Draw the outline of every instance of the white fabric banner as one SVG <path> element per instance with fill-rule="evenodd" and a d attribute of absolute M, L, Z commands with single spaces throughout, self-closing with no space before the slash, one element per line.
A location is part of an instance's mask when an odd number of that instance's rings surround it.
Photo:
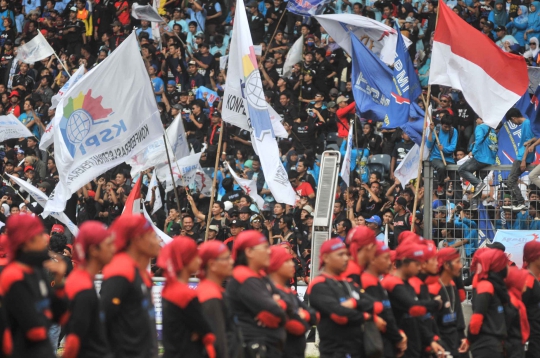
<path fill-rule="evenodd" d="M 179 160 L 189 155 L 190 151 L 185 132 L 181 115 L 179 113 L 174 120 L 166 130 L 167 140 L 166 146 L 163 137 L 156 140 L 134 156 L 126 160 L 126 163 L 132 167 L 131 172 L 131 176 L 133 177 L 142 171 L 154 166 L 158 166 L 167 165 L 167 155 L 164 148 L 167 148 L 171 161 Z"/>
<path fill-rule="evenodd" d="M 370 41 L 366 45 L 369 49 L 372 41 L 373 45 L 372 51 L 379 56 L 382 61 L 388 65 L 392 65 L 394 63 L 397 40 L 398 32 L 394 29 L 382 23 L 370 18 L 362 16 L 350 14 L 332 14 L 330 15 L 317 15 L 315 18 L 340 47 L 344 49 L 348 54 L 352 56 L 351 32 L 353 33 L 360 39 L 366 39 Z M 403 37 L 404 42 L 407 47 L 411 46 L 411 42 L 408 38 Z"/>
<path fill-rule="evenodd" d="M 199 168 L 196 173 L 195 181 L 197 189 L 200 193 L 207 197 L 210 197 L 212 193 L 212 187 L 213 179 L 209 176 L 203 171 L 201 166 L 199 166 Z"/>
<path fill-rule="evenodd" d="M 201 152 L 187 156 L 177 161 L 171 163 L 175 185 L 188 186 L 195 182 L 197 173 L 197 171 L 201 168 L 199 163 L 202 152 Z M 171 179 L 170 168 L 166 165 L 158 167 L 156 172 L 158 178 L 162 183 L 166 183 L 166 192 L 172 191 L 174 189 L 173 182 Z"/>
<path fill-rule="evenodd" d="M 26 126 L 21 123 L 13 114 L 9 114 L 6 116 L 0 116 L 0 143 L 8 139 L 17 138 L 25 138 L 33 136 Z"/>
<path fill-rule="evenodd" d="M 288 76 L 292 73 L 292 69 L 295 64 L 301 62 L 303 59 L 302 54 L 303 56 L 304 37 L 302 34 L 296 41 L 290 49 L 287 55 L 285 62 L 283 66 L 283 76 Z"/>
<path fill-rule="evenodd" d="M 526 243 L 530 241 L 537 240 L 539 237 L 539 232 L 536 230 L 502 230 L 497 230 L 494 238 L 494 242 L 498 242 L 502 243 L 505 247 L 505 252 L 509 259 L 515 263 L 518 268 L 521 268 L 523 264 L 523 248 Z"/>
<path fill-rule="evenodd" d="M 143 205 L 141 205 L 141 199 L 137 199 L 134 201 L 133 210 L 133 214 L 143 214 L 146 219 L 151 225 L 156 234 L 160 240 L 160 244 L 162 247 L 172 241 L 172 238 L 166 234 L 161 230 L 154 224 L 152 219 L 146 210 L 146 207 Z"/>
<path fill-rule="evenodd" d="M 247 16 L 244 11 L 237 11 L 235 19 L 229 55 L 228 77 L 238 79 L 229 83 L 225 88 L 223 112 L 223 120 L 236 126 L 252 132 L 254 150 L 259 154 L 266 182 L 273 196 L 277 202 L 291 205 L 295 204 L 296 194 L 289 181 L 285 170 L 279 156 L 279 152 L 263 89 L 254 48 L 248 25 Z M 236 9 L 245 9 L 243 0 L 237 0 Z"/>
<path fill-rule="evenodd" d="M 52 104 L 50 108 L 51 109 L 52 109 L 56 108 L 60 100 L 65 93 L 76 83 L 85 75 L 86 71 L 84 65 L 81 65 L 78 70 L 74 73 L 64 85 L 58 92 L 55 96 L 53 96 L 51 100 Z"/>
<path fill-rule="evenodd" d="M 283 138 L 288 138 L 288 134 L 282 123 L 282 117 L 277 113 L 273 107 L 269 106 L 268 105 L 268 110 L 274 133 L 276 137 Z"/>
<path fill-rule="evenodd" d="M 351 159 L 351 155 L 353 143 L 353 132 L 354 122 L 355 121 L 351 122 L 349 131 L 348 135 L 346 152 L 344 156 L 340 174 L 343 180 L 347 185 L 348 188 L 350 185 L 350 175 Z"/>
<path fill-rule="evenodd" d="M 264 200 L 257 192 L 256 180 L 245 179 L 241 178 L 233 171 L 228 162 L 225 162 L 227 168 L 234 179 L 246 194 L 250 196 L 257 204 L 257 205 L 261 211 L 264 205 Z"/>
<path fill-rule="evenodd" d="M 159 23 L 164 21 L 156 10 L 150 5 L 140 5 L 137 3 L 133 3 L 131 15 L 136 19 Z"/>
<path fill-rule="evenodd" d="M 420 163 L 420 148 L 416 143 L 408 153 L 393 174 L 400 180 L 401 186 L 405 189 L 406 184 L 408 184 L 410 180 L 417 178 L 418 174 L 418 170 Z"/>
<path fill-rule="evenodd" d="M 157 179 L 156 170 L 157 169 L 154 169 L 148 188 L 147 195 L 145 199 L 146 202 L 150 202 L 152 197 L 152 190 L 154 187 L 156 188 L 155 193 L 155 199 L 153 208 L 152 213 L 153 214 L 163 206 L 160 192 Z"/>
<path fill-rule="evenodd" d="M 38 33 L 33 39 L 22 46 L 18 47 L 16 59 L 15 60 L 21 61 L 25 63 L 32 64 L 48 57 L 54 54 L 54 50 L 49 44 L 45 38 L 39 30 Z"/>
<path fill-rule="evenodd" d="M 45 193 L 40 190 L 31 184 L 19 178 L 6 173 L 6 174 L 30 195 L 40 206 L 45 207 L 47 202 L 48 198 Z M 79 228 L 70 220 L 64 212 L 52 212 L 48 214 L 61 222 L 66 226 L 73 236 L 77 236 L 79 232 Z"/>
<path fill-rule="evenodd" d="M 68 90 L 59 102 L 53 122 L 55 154 L 60 180 L 46 207 L 46 212 L 63 211 L 65 207 L 65 202 L 76 191 L 99 175 L 125 161 L 163 135 L 163 129 L 152 86 L 140 53 L 136 37 L 133 32 L 114 52 Z"/>
<path fill-rule="evenodd" d="M 227 68 L 228 57 L 230 56 L 226 55 L 220 57 L 220 64 L 219 66 L 220 70 L 223 70 Z"/>

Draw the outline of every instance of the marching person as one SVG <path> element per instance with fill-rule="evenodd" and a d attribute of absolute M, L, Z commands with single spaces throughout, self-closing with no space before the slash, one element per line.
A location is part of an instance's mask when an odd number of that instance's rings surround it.
<path fill-rule="evenodd" d="M 437 254 L 437 261 L 439 276 L 436 282 L 429 284 L 429 291 L 432 297 L 440 296 L 443 302 L 442 308 L 434 315 L 440 338 L 440 344 L 454 357 L 459 357 L 459 354 L 467 352 L 469 344 L 465 336 L 465 323 L 459 294 L 454 279 L 461 275 L 461 270 L 463 266 L 459 252 L 455 248 L 447 247 L 440 250 Z"/>
<path fill-rule="evenodd" d="M 235 261 L 235 266 L 232 277 L 229 282 L 226 289 L 226 296 L 229 307 L 236 319 L 244 340 L 247 358 L 266 355 L 267 358 L 282 357 L 286 337 L 284 326 L 286 319 L 286 313 L 287 305 L 272 288 L 268 286 L 266 281 L 261 275 L 261 271 L 267 269 L 270 263 L 270 250 L 267 238 L 259 232 L 254 230 L 250 230 L 239 233 L 235 241 L 232 254 Z"/>
<path fill-rule="evenodd" d="M 150 274 L 147 270 L 151 259 L 158 256 L 160 248 L 158 240 L 151 224 L 141 214 L 128 214 L 124 213 L 115 220 L 109 229 L 115 237 L 116 253 L 111 262 L 104 268 L 103 273 L 104 278 L 100 294 L 105 320 L 107 337 L 115 358 L 145 358 L 157 356 L 157 339 L 154 310 L 151 291 L 152 283 Z"/>
<path fill-rule="evenodd" d="M 66 269 L 66 264 L 64 260 L 49 257 L 47 238 L 44 234 L 45 229 L 40 219 L 32 215 L 21 214 L 10 216 L 6 224 L 9 246 L 9 263 L 3 270 L 0 277 L 0 286 L 13 341 L 12 353 L 11 357 L 19 357 L 23 358 L 32 357 L 55 358 L 56 354 L 48 337 L 48 330 L 52 322 L 65 323 L 66 318 L 67 302 L 64 289 L 63 280 Z M 48 284 L 48 276 L 46 270 L 54 275 L 54 287 Z"/>
<path fill-rule="evenodd" d="M 386 330 L 382 333 L 382 337 L 384 345 L 384 357 L 388 358 L 392 358 L 403 355 L 407 347 L 407 338 L 402 330 L 398 328 L 387 293 L 383 288 L 378 277 L 388 275 L 392 266 L 389 247 L 385 245 L 381 242 L 377 242 L 377 248 L 373 259 L 367 265 L 365 270 L 361 276 L 361 286 L 367 294 L 383 304 L 384 309 L 379 315 L 386 323 Z"/>
<path fill-rule="evenodd" d="M 393 275 L 388 275 L 381 281 L 382 285 L 388 293 L 392 309 L 399 328 L 403 330 L 407 338 L 407 348 L 404 357 L 420 357 L 422 354 L 425 343 L 426 343 L 422 334 L 420 321 L 427 313 L 436 311 L 441 306 L 441 298 L 437 297 L 434 299 L 419 299 L 416 290 L 410 282 L 410 279 L 418 275 L 420 271 L 421 264 L 424 260 L 425 255 L 424 251 L 425 245 L 422 245 L 412 240 L 404 240 L 398 246 L 396 250 L 396 258 L 395 263 L 396 269 Z M 430 349 L 437 354 L 444 353 L 444 349 L 435 341 L 429 343 Z"/>
<path fill-rule="evenodd" d="M 351 259 L 348 262 L 347 268 L 343 276 L 350 278 L 356 284 L 360 285 L 360 277 L 362 272 L 367 265 L 374 257 L 377 247 L 376 243 L 377 243 L 376 237 L 373 231 L 366 226 L 356 226 L 347 234 L 346 242 L 348 246 Z"/>
<path fill-rule="evenodd" d="M 197 292 L 189 287 L 189 278 L 199 270 L 201 262 L 195 241 L 189 237 L 177 236 L 162 249 L 157 261 L 157 266 L 162 269 L 166 278 L 166 283 L 162 292 L 163 312 L 163 334 L 164 358 L 195 357 L 204 357 L 203 353 L 206 349 L 206 356 L 210 358 L 216 358 L 216 352 L 214 347 L 215 337 L 203 315 L 201 306 L 197 297 Z"/>
<path fill-rule="evenodd" d="M 287 336 L 283 358 L 302 358 L 305 356 L 306 342 L 306 336 L 305 334 L 310 327 L 317 324 L 317 312 L 299 300 L 297 294 L 290 287 L 290 281 L 295 275 L 295 264 L 293 261 L 293 257 L 285 247 L 281 246 L 271 246 L 270 264 L 267 270 L 269 278 L 281 297 L 287 304 L 288 319 L 285 325 Z"/>
<path fill-rule="evenodd" d="M 522 300 L 522 295 L 527 286 L 527 281 L 531 281 L 535 279 L 530 276 L 528 271 L 519 269 L 516 267 L 509 267 L 507 277 L 505 281 L 508 291 L 510 299 L 510 303 L 505 306 L 505 315 L 508 332 L 508 336 L 504 343 L 507 358 L 525 358 L 525 344 L 529 338 L 530 329 L 526 307 Z"/>
<path fill-rule="evenodd" d="M 321 317 L 318 327 L 320 338 L 319 352 L 321 358 L 359 358 L 364 356 L 363 343 L 363 323 L 367 320 L 371 320 L 383 311 L 383 306 L 380 302 L 376 302 L 365 294 L 360 295 L 359 289 L 347 280 L 343 279 L 341 275 L 345 272 L 349 260 L 348 251 L 345 245 L 338 237 L 324 242 L 321 247 L 319 265 L 322 270 L 320 275 L 311 282 L 306 293 L 310 305 L 319 312 Z M 382 318 L 378 317 L 374 319 L 379 330 L 383 331 L 387 325 Z"/>
<path fill-rule="evenodd" d="M 227 246 L 221 241 L 207 241 L 199 246 L 199 255 L 202 261 L 199 276 L 201 280 L 196 290 L 199 301 L 202 307 L 202 311 L 216 338 L 215 345 L 217 357 L 230 358 L 238 357 L 240 346 L 237 329 L 233 322 L 232 316 L 224 301 L 224 289 L 221 284 L 232 275 L 233 266 L 234 262 L 231 256 L 231 253 Z"/>
<path fill-rule="evenodd" d="M 524 246 L 523 254 L 524 268 L 526 267 L 530 274 L 531 279 L 527 280 L 527 288 L 521 297 L 526 307 L 528 320 L 530 327 L 530 335 L 528 349 L 526 353 L 527 358 L 540 358 L 540 284 L 538 280 L 540 277 L 540 242 L 536 241 L 529 241 Z"/>
<path fill-rule="evenodd" d="M 470 267 L 477 267 L 473 283 L 472 307 L 473 311 L 468 328 L 468 339 L 470 343 L 470 349 L 473 357 L 480 357 L 501 358 L 504 356 L 503 351 L 503 341 L 507 335 L 507 330 L 504 313 L 504 306 L 510 301 L 504 281 L 507 274 L 508 261 L 507 257 L 502 250 L 486 248 L 477 250 Z"/>
<path fill-rule="evenodd" d="M 94 284 L 94 278 L 112 259 L 115 250 L 114 238 L 102 223 L 97 221 L 87 221 L 81 225 L 79 233 L 74 242 L 74 256 L 77 266 L 66 279 L 66 291 L 69 301 L 69 319 L 65 327 L 66 335 L 63 358 L 81 358 L 100 357 L 109 358 L 113 357 L 105 335 L 105 327 L 100 317 L 100 302 Z"/>

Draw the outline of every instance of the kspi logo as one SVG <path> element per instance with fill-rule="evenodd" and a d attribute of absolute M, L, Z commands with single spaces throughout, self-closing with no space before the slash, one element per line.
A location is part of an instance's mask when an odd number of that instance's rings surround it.
<path fill-rule="evenodd" d="M 67 105 L 64 107 L 63 116 L 60 122 L 60 130 L 67 148 L 71 156 L 74 157 L 78 149 L 84 156 L 87 152 L 88 147 L 97 147 L 116 138 L 123 132 L 128 132 L 123 120 L 117 123 L 110 125 L 105 124 L 110 122 L 106 118 L 113 113 L 112 109 L 106 109 L 101 105 L 102 97 L 92 98 L 90 89 L 86 94 L 80 93 L 76 98 L 69 98 Z"/>

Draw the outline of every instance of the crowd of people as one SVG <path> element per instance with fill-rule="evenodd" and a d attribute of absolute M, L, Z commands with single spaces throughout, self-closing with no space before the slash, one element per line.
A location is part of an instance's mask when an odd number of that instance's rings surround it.
<path fill-rule="evenodd" d="M 82 64 L 88 72 L 104 60 L 135 30 L 154 91 L 164 129 L 180 114 L 190 148 L 201 154 L 201 163 L 217 180 L 214 204 L 193 186 L 177 188 L 178 197 L 161 183 L 152 189 L 145 204 L 154 225 L 181 244 L 169 245 L 152 265 L 152 273 L 168 278 L 164 297 L 165 356 L 178 356 L 187 350 L 198 356 L 235 357 L 245 344 L 250 356 L 277 356 L 303 356 L 303 334 L 318 322 L 322 356 L 364 356 L 361 331 L 365 322 L 374 322 L 385 340 L 385 356 L 419 357 L 425 347 L 459 356 L 471 344 L 476 356 L 488 356 L 480 349 L 498 349 L 504 339 L 501 323 L 513 306 L 524 317 L 518 285 L 507 290 L 500 279 L 475 287 L 476 306 L 471 334 L 479 339 L 465 343 L 463 320 L 452 282 L 462 270 L 454 254 L 473 272 L 475 253 L 480 261 L 479 215 L 494 229 L 540 230 L 539 194 L 540 170 L 537 166 L 525 177 L 521 176 L 536 160 L 535 151 L 540 142 L 531 129 L 531 121 L 517 109 L 511 109 L 503 119 L 521 132 L 510 174 L 503 181 L 485 167 L 497 165 L 499 128 L 493 130 L 477 116 L 459 91 L 441 86 L 431 86 L 433 119 L 426 143 L 434 170 L 433 192 L 425 192 L 423 177 L 404 184 L 393 173 L 416 143 L 402 128 L 381 129 L 381 124 L 357 114 L 353 96 L 352 59 L 314 19 L 289 13 L 283 0 L 246 2 L 246 9 L 237 9 L 232 1 L 196 0 L 159 2 L 158 10 L 164 21 L 157 30 L 150 22 L 133 19 L 130 1 L 80 0 L 30 0 L 23 2 L 0 0 L 0 115 L 14 114 L 34 135 L 0 142 L 0 233 L 7 233 L 0 257 L 33 268 L 7 271 L 1 285 L 7 303 L 22 309 L 32 301 L 41 308 L 37 314 L 11 315 L 1 322 L 11 323 L 14 356 L 53 356 L 46 336 L 55 348 L 65 334 L 65 356 L 149 356 L 154 350 L 151 305 L 149 277 L 141 264 L 159 255 L 152 235 L 136 237 L 148 228 L 141 220 L 121 213 L 134 183 L 128 163 L 121 164 L 87 183 L 67 203 L 65 213 L 81 230 L 78 240 L 54 217 L 40 218 L 43 209 L 33 197 L 5 174 L 21 178 L 49 196 L 59 181 L 53 146 L 41 151 L 38 145 L 55 113 L 52 98 Z M 276 202 L 265 180 L 264 169 L 252 146 L 250 133 L 222 121 L 222 100 L 228 72 L 220 59 L 229 53 L 235 11 L 247 11 L 266 100 L 281 117 L 288 138 L 277 138 L 280 156 L 298 200 L 294 206 Z M 540 2 L 449 0 L 446 5 L 505 51 L 524 56 L 531 66 L 538 66 Z M 358 1 L 338 0 L 325 5 L 323 14 L 354 14 L 366 16 L 399 29 L 412 43 L 409 50 L 423 88 L 428 85 L 432 37 L 435 27 L 438 1 Z M 325 244 L 325 274 L 312 282 L 308 292 L 309 306 L 297 301 L 291 287 L 310 283 L 313 219 L 319 184 L 320 156 L 326 149 L 339 150 L 344 157 L 351 120 L 355 121 L 349 187 L 340 178 L 332 218 L 332 239 Z M 18 47 L 32 40 L 40 31 L 58 55 L 33 64 L 14 63 Z M 349 267 L 363 250 L 350 243 L 359 231 L 379 242 L 360 245 L 369 247 L 351 284 L 339 278 L 347 261 L 343 242 L 352 254 Z M 419 253 L 398 239 L 412 230 L 431 238 L 439 253 Z M 92 276 L 103 270 L 105 278 L 100 300 L 109 304 L 105 311 L 107 330 L 100 329 L 98 300 L 91 288 Z M 254 180 L 265 205 L 260 206 L 233 180 L 229 167 L 240 177 Z M 43 296 L 10 301 L 9 290 L 25 279 Z M 284 64 L 290 48 L 303 35 L 303 60 L 284 73 Z M 492 281 L 492 273 L 504 271 L 490 257 L 481 262 L 489 273 L 478 273 L 477 280 Z M 250 310 L 233 320 L 224 309 L 221 283 L 230 277 L 226 295 L 232 311 Z M 196 295 L 187 289 L 186 279 L 198 271 L 207 274 Z M 421 270 L 415 262 L 423 262 L 420 276 L 441 274 L 443 284 L 410 282 Z M 142 197 L 147 198 L 153 167 L 142 173 Z M 536 282 L 522 295 L 527 307 L 538 297 Z M 389 274 L 391 250 L 396 250 L 395 271 L 380 283 L 370 278 Z M 511 320 L 504 332 L 521 347 L 520 339 Z M 531 333 L 540 334 L 535 314 L 528 311 Z M 438 325 L 429 326 L 419 318 L 430 311 Z M 65 301 L 62 280 L 73 268 L 72 260 L 79 266 L 68 277 L 65 288 L 69 304 Z M 244 298 L 267 292 L 272 287 L 270 294 L 253 303 Z M 386 169 L 371 165 L 371 159 L 382 156 Z M 524 276 L 511 269 L 510 286 Z M 142 303 L 148 314 L 127 310 Z M 56 254 L 51 262 L 44 253 L 45 247 Z M 36 268 L 46 261 L 47 275 Z M 223 143 L 218 153 L 219 132 L 223 131 Z M 37 238 L 42 231 L 50 235 L 42 242 Z M 468 158 L 457 170 L 447 168 Z M 153 210 L 159 197 L 163 200 L 161 209 Z M 40 285 L 45 276 L 48 283 L 46 293 Z M 260 269 L 268 271 L 268 279 L 258 275 Z M 233 271 L 231 254 L 239 267 Z M 112 227 L 108 232 L 95 222 Z M 412 307 L 409 298 L 422 303 Z M 423 232 L 428 221 L 431 233 Z M 511 348 L 506 355 L 522 351 Z M 429 298 L 433 286 L 439 289 Z M 49 329 L 51 317 L 57 322 Z M 220 169 L 213 171 L 217 159 Z"/>

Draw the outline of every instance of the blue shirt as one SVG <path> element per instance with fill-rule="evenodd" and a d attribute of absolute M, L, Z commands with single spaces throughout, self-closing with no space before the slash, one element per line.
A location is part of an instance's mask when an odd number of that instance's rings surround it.
<path fill-rule="evenodd" d="M 181 32 L 186 33 L 188 32 L 188 24 L 186 20 L 182 19 L 180 20 L 171 20 L 168 24 L 169 29 L 172 31 L 175 24 L 177 24 L 181 26 Z"/>
<path fill-rule="evenodd" d="M 146 29 L 140 28 L 139 28 L 135 31 L 137 36 L 138 38 L 140 34 L 140 33 L 144 31 L 145 32 L 149 34 L 149 38 L 152 39 L 153 39 L 152 29 L 150 27 Z"/>
<path fill-rule="evenodd" d="M 478 162 L 491 165 L 495 164 L 496 157 L 497 151 L 492 151 L 490 147 L 498 143 L 497 134 L 486 124 L 482 124 L 477 126 L 475 130 L 475 143 L 473 148 L 472 153 L 474 157 Z M 487 133 L 491 133 L 488 135 Z"/>
<path fill-rule="evenodd" d="M 458 138 L 458 134 L 456 128 L 451 128 L 449 132 L 442 131 L 441 129 L 438 133 L 439 142 L 443 148 L 443 154 L 445 159 L 447 163 L 455 163 L 453 156 L 453 154 L 456 148 Z M 441 152 L 440 151 L 438 145 L 433 145 L 436 143 L 434 134 L 433 136 L 433 141 L 428 140 L 428 148 L 431 152 L 430 160 L 438 159 L 442 160 Z M 449 137 L 452 133 L 451 138 Z M 430 136 L 427 137 L 430 138 Z"/>
<path fill-rule="evenodd" d="M 525 150 L 524 143 L 535 137 L 532 131 L 531 127 L 531 123 L 529 119 L 526 119 L 521 126 L 521 137 L 518 149 L 518 154 L 516 160 L 522 161 Z M 532 163 L 535 159 L 535 152 L 527 154 L 526 163 Z"/>
<path fill-rule="evenodd" d="M 197 22 L 197 29 L 198 33 L 199 31 L 204 32 L 205 30 L 206 10 L 198 11 L 194 11 L 193 9 L 189 8 L 188 7 L 187 12 L 187 13 L 190 17 L 190 21 L 194 21 Z"/>
<path fill-rule="evenodd" d="M 31 114 L 29 117 L 27 113 L 22 113 L 18 118 L 21 123 L 26 126 L 29 123 L 34 120 L 33 116 Z M 39 132 L 38 127 L 35 123 L 29 130 L 33 133 L 33 135 L 39 138 Z"/>

